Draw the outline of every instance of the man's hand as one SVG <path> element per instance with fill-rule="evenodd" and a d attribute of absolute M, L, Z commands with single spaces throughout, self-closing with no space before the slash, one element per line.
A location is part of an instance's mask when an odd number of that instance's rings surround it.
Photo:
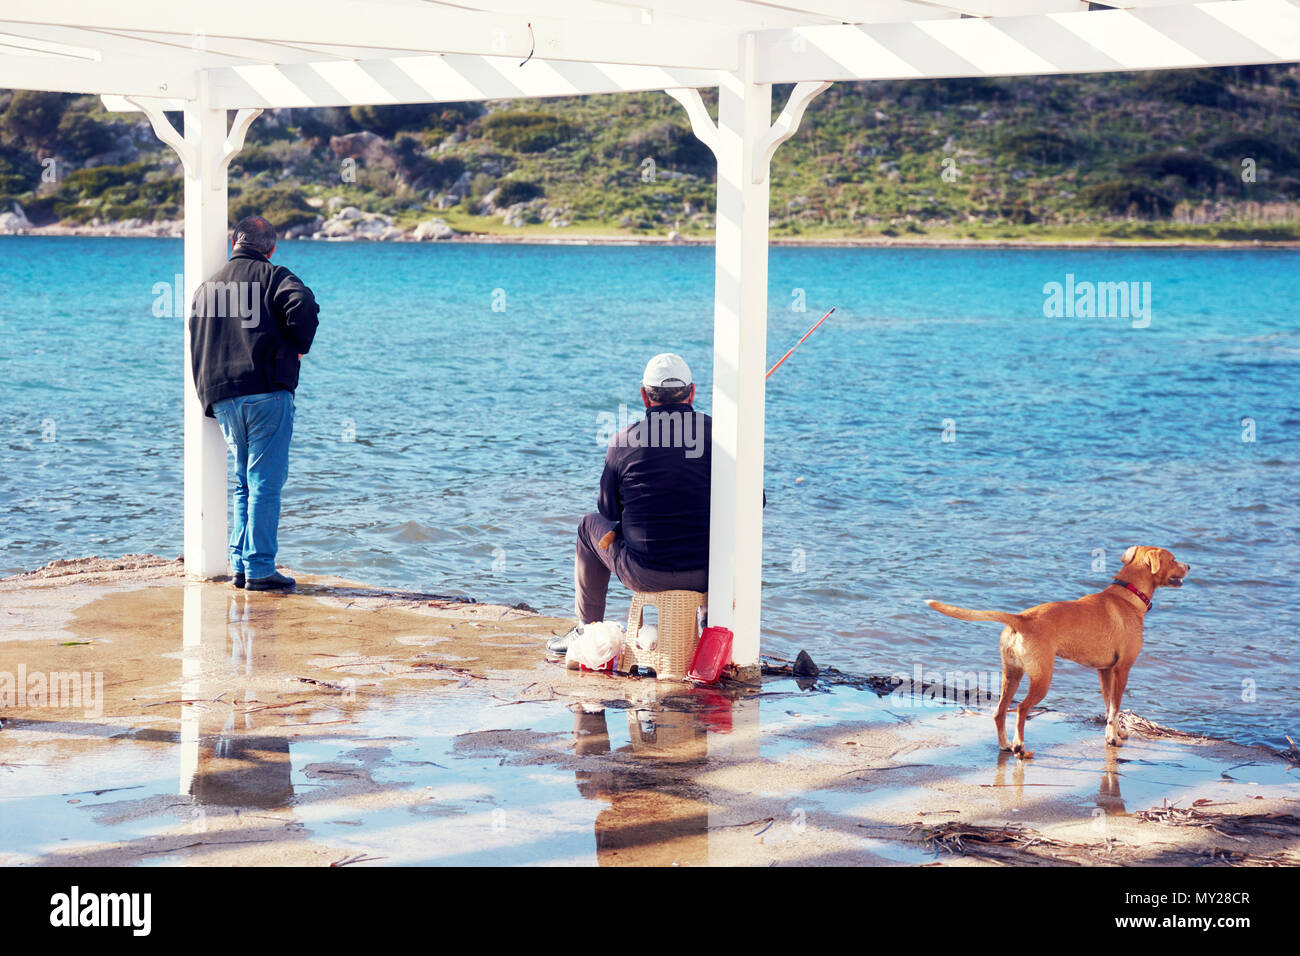
<path fill-rule="evenodd" d="M 598 543 L 600 548 L 603 550 L 607 550 L 610 548 L 616 537 L 616 530 L 610 530 L 602 537 Z"/>

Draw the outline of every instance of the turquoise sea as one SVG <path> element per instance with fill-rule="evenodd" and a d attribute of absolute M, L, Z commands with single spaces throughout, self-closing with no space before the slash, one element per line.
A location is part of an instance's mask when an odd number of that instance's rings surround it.
<path fill-rule="evenodd" d="M 928 596 L 967 606 L 1016 609 L 1104 588 L 1128 544 L 1162 545 L 1193 566 L 1185 588 L 1159 592 L 1125 705 L 1162 724 L 1281 747 L 1300 730 L 1300 323 L 1296 302 L 1297 252 L 1265 250 L 969 250 L 773 248 L 770 272 L 769 356 L 777 358 L 830 306 L 838 311 L 769 381 L 764 570 L 764 652 L 789 657 L 806 648 L 819 663 L 866 674 L 996 672 L 998 627 L 944 619 L 922 605 Z M 571 613 L 572 542 L 577 519 L 594 505 L 608 415 L 637 414 L 639 371 L 652 353 L 677 350 L 694 368 L 705 411 L 710 408 L 713 254 L 710 248 L 284 242 L 275 255 L 314 288 L 323 306 L 317 343 L 304 363 L 279 559 L 297 570 Z M 9 237 L 0 240 L 0 573 L 31 569 L 58 557 L 181 551 L 182 319 L 168 305 L 183 255 L 179 240 Z M 1149 291 L 1149 325 L 1121 317 L 1045 316 L 1045 285 L 1132 282 Z M 1062 662 L 1046 704 L 1078 714 L 1101 713 L 1095 674 Z M 610 616 L 624 613 L 626 593 L 616 589 Z"/>

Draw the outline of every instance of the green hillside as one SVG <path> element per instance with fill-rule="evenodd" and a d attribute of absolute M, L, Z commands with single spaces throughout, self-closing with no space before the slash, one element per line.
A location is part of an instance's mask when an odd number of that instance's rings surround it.
<path fill-rule="evenodd" d="M 798 134 L 777 152 L 772 179 L 772 235 L 786 237 L 1297 239 L 1300 235 L 1300 75 L 1292 65 L 1066 77 L 837 84 L 814 101 Z M 714 198 L 712 155 L 691 134 L 681 107 L 662 93 L 547 100 L 268 112 L 256 121 L 231 171 L 231 219 L 256 210 L 295 234 L 386 239 L 409 235 L 422 222 L 420 238 L 444 238 L 458 233 L 710 236 Z M 0 91 L 0 218 L 9 225 L 143 223 L 180 218 L 181 184 L 176 161 L 138 114 L 108 114 L 94 97 Z M 783 104 L 788 88 L 777 88 L 773 105 Z"/>

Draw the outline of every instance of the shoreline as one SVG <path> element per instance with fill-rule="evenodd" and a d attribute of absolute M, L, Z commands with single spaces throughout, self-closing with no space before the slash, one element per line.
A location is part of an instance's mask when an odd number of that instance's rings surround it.
<path fill-rule="evenodd" d="M 911 248 L 952 249 L 1140 249 L 1210 250 L 1300 249 L 1300 240 L 1083 239 L 1078 240 L 1021 238 L 963 239 L 912 237 L 865 237 L 805 238 L 770 236 L 768 246 L 790 248 Z M 557 246 L 642 246 L 713 247 L 715 239 L 674 236 L 620 236 L 572 234 L 549 237 L 535 234 L 461 233 L 437 239 L 418 238 L 412 230 L 401 235 L 383 239 L 369 236 L 286 237 L 284 241 L 437 244 L 511 244 Z M 183 223 L 175 220 L 128 228 L 54 225 L 0 230 L 0 238 L 12 236 L 117 238 L 183 238 Z"/>
<path fill-rule="evenodd" d="M 1124 714 L 1131 736 L 1122 748 L 1107 748 L 1095 723 L 1041 707 L 1030 716 L 1031 761 L 997 753 L 988 712 L 914 694 L 881 697 L 868 678 L 826 669 L 814 680 L 797 678 L 778 660 L 753 685 L 726 681 L 710 687 L 572 671 L 544 659 L 541 643 L 569 623 L 522 609 L 300 574 L 297 594 L 247 593 L 224 584 L 186 581 L 180 561 L 132 554 L 118 558 L 63 561 L 1 581 L 0 673 L 94 672 L 103 678 L 98 713 L 54 709 L 54 701 L 3 707 L 0 807 L 7 824 L 0 865 L 350 865 L 354 864 L 849 865 L 1300 865 L 1300 766 L 1267 749 L 1181 734 Z"/>

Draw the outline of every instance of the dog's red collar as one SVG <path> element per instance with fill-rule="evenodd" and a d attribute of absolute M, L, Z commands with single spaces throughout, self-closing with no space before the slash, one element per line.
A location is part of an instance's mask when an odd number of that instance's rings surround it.
<path fill-rule="evenodd" d="M 1141 599 L 1149 611 L 1152 607 L 1152 602 L 1150 598 L 1139 589 L 1130 583 L 1117 578 L 1114 578 L 1113 584 L 1121 586 Z"/>

